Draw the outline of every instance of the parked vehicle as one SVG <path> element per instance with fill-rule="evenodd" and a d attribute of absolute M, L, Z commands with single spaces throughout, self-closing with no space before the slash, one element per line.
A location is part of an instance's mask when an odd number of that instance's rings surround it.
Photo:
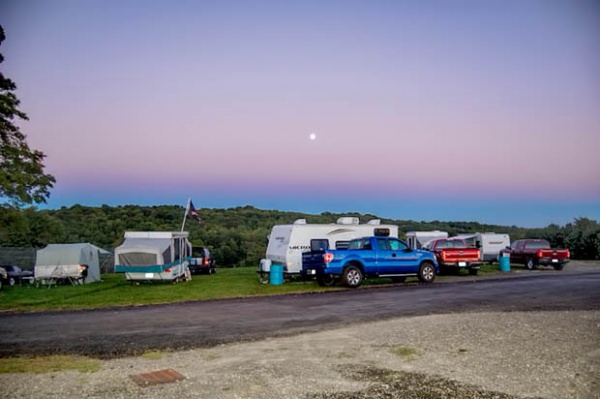
<path fill-rule="evenodd" d="M 502 254 L 508 254 L 510 257 L 510 262 L 514 264 L 521 264 L 525 265 L 527 269 L 532 270 L 536 269 L 538 265 L 553 266 L 555 270 L 562 270 L 566 264 L 570 261 L 570 251 L 567 249 L 553 249 L 548 241 L 543 239 L 522 239 L 514 242 L 511 246 L 506 248 L 501 251 Z"/>
<path fill-rule="evenodd" d="M 501 234 L 490 232 L 485 233 L 461 234 L 456 237 L 464 239 L 468 246 L 476 248 L 480 250 L 480 260 L 483 262 L 493 262 L 498 261 L 500 251 L 510 245 L 510 238 L 508 234 Z"/>
<path fill-rule="evenodd" d="M 29 283 L 33 283 L 33 272 L 25 270 L 22 270 L 19 266 L 13 265 L 2 265 L 1 267 L 3 268 L 6 274 L 6 283 L 11 286 L 25 282 Z"/>
<path fill-rule="evenodd" d="M 6 271 L 4 268 L 0 267 L 0 290 L 2 290 L 8 279 L 8 276 Z"/>
<path fill-rule="evenodd" d="M 480 251 L 476 248 L 470 248 L 463 239 L 454 237 L 450 238 L 437 239 L 429 242 L 423 249 L 433 252 L 438 262 L 441 272 L 456 272 L 461 269 L 467 269 L 470 275 L 476 275 L 480 267 Z"/>
<path fill-rule="evenodd" d="M 211 274 L 216 273 L 216 267 L 214 258 L 211 255 L 209 250 L 204 247 L 200 247 L 199 251 L 195 249 L 194 251 L 198 251 L 199 255 L 198 257 L 194 257 L 190 259 L 189 268 L 190 272 L 200 274 L 200 273 L 207 274 Z"/>
<path fill-rule="evenodd" d="M 410 231 L 406 233 L 406 241 L 409 247 L 413 249 L 421 249 L 431 241 L 435 239 L 442 239 L 448 237 L 448 233 L 444 231 L 434 230 L 436 231 Z"/>
<path fill-rule="evenodd" d="M 355 217 L 343 217 L 338 219 L 336 223 L 326 224 L 307 224 L 305 219 L 298 219 L 292 224 L 273 226 L 269 238 L 266 254 L 266 259 L 271 262 L 260 260 L 259 273 L 265 275 L 269 273 L 271 264 L 282 264 L 285 274 L 299 274 L 302 270 L 302 253 L 311 251 L 311 240 L 320 239 L 320 245 L 326 245 L 326 249 L 338 249 L 347 247 L 350 240 L 366 236 L 375 236 L 398 237 L 398 225 L 382 225 L 378 219 L 371 220 L 365 224 L 359 224 L 359 219 Z"/>
<path fill-rule="evenodd" d="M 181 280 L 188 280 L 190 276 L 188 266 L 192 250 L 192 246 L 188 239 L 188 232 L 125 232 L 123 244 L 115 249 L 115 272 L 123 272 L 129 282 L 142 281 L 165 281 L 175 283 Z"/>
<path fill-rule="evenodd" d="M 397 282 L 401 282 L 410 276 L 417 276 L 422 282 L 429 283 L 433 282 L 439 270 L 436 258 L 431 252 L 411 249 L 405 242 L 393 237 L 386 237 L 373 236 L 356 239 L 350 241 L 347 249 L 339 250 L 331 250 L 327 249 L 308 252 L 302 255 L 303 268 L 302 274 L 308 276 L 315 276 L 320 285 L 328 286 L 333 285 L 339 278 L 347 287 L 355 288 L 360 286 L 364 278 L 379 277 L 388 277 Z"/>

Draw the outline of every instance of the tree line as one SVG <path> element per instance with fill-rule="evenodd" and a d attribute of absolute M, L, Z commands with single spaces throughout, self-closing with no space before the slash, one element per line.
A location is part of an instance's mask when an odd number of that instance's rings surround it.
<path fill-rule="evenodd" d="M 381 223 L 398 225 L 401 237 L 408 231 L 421 231 L 438 230 L 447 231 L 451 236 L 464 233 L 485 232 L 508 233 L 512 241 L 523 238 L 546 238 L 553 246 L 570 249 L 573 259 L 600 259 L 600 223 L 587 218 L 577 218 L 564 226 L 550 225 L 544 228 L 528 228 L 483 224 L 475 222 L 414 221 L 379 218 L 375 215 L 354 213 L 339 214 L 326 212 L 317 215 L 305 213 L 258 209 L 251 206 L 224 209 L 199 209 L 201 222 L 188 218 L 184 229 L 190 233 L 190 239 L 194 247 L 204 246 L 210 249 L 219 266 L 235 266 L 256 265 L 265 254 L 271 228 L 278 224 L 289 224 L 298 219 L 306 219 L 308 223 L 334 223 L 340 216 L 357 216 L 362 224 L 372 219 L 381 219 Z M 21 208 L 5 204 L 0 207 L 0 247 L 23 247 L 40 248 L 51 243 L 65 243 L 88 242 L 110 251 L 122 243 L 124 231 L 180 231 L 185 209 L 181 206 L 170 205 L 152 206 L 139 206 L 135 205 L 90 207 L 79 205 L 52 210 L 33 207 Z"/>

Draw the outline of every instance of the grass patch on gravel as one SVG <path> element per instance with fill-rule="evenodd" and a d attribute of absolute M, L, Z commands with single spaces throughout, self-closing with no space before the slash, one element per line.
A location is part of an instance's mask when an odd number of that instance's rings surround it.
<path fill-rule="evenodd" d="M 49 288 L 45 286 L 37 288 L 33 285 L 6 287 L 0 292 L 0 311 L 26 311 L 69 310 L 127 306 L 134 306 L 177 302 L 271 295 L 293 293 L 320 292 L 345 289 L 339 282 L 335 287 L 321 287 L 313 280 L 303 280 L 299 278 L 287 280 L 281 285 L 259 284 L 258 279 L 257 268 L 253 267 L 243 268 L 219 268 L 217 273 L 212 275 L 194 275 L 191 281 L 176 284 L 156 282 L 131 285 L 126 279 L 124 274 L 103 274 L 101 282 L 84 285 L 62 285 Z M 365 279 L 364 286 L 382 286 L 391 284 L 390 279 L 384 278 Z M 491 273 L 498 270 L 496 266 L 490 266 L 479 273 Z M 408 282 L 416 282 L 417 278 L 409 278 Z M 401 287 L 403 283 L 396 285 Z"/>
<path fill-rule="evenodd" d="M 402 346 L 396 346 L 390 349 L 390 351 L 395 355 L 406 359 L 412 359 L 418 356 L 418 350 L 414 348 Z"/>
<path fill-rule="evenodd" d="M 100 370 L 101 364 L 100 360 L 79 356 L 55 355 L 51 356 L 0 358 L 0 373 L 40 373 L 59 372 L 69 370 L 74 370 L 82 372 L 95 372 Z"/>

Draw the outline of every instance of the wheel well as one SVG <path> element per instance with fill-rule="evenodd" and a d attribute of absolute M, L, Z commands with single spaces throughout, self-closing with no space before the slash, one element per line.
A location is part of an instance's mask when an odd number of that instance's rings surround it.
<path fill-rule="evenodd" d="M 424 260 L 424 262 L 423 260 L 419 266 L 421 267 L 426 264 L 427 264 L 435 268 L 435 267 L 434 263 L 430 260 Z"/>
<path fill-rule="evenodd" d="M 365 274 L 364 273 L 364 268 L 362 264 L 360 262 L 356 261 L 350 261 L 344 266 L 344 270 L 349 267 L 352 266 L 354 266 L 360 269 L 361 273 Z"/>

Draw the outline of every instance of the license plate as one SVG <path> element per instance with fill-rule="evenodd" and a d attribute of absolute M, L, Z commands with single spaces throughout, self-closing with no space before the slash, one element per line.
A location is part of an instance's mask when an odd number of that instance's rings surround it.
<path fill-rule="evenodd" d="M 552 259 L 553 264 L 554 263 L 558 263 L 558 259 Z"/>
<path fill-rule="evenodd" d="M 145 273 L 145 278 L 152 278 L 154 277 L 154 273 Z"/>
<path fill-rule="evenodd" d="M 458 266 L 461 267 L 466 267 L 467 263 L 465 262 L 458 262 Z"/>

